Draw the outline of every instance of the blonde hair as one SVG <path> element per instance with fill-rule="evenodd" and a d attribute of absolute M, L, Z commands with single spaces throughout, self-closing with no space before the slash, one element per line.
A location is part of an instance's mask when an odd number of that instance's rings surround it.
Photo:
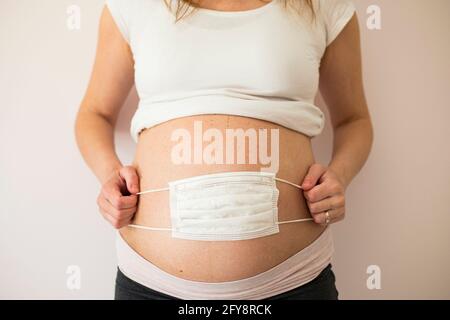
<path fill-rule="evenodd" d="M 199 8 L 193 0 L 163 0 L 170 11 L 174 13 L 175 17 L 175 22 L 177 22 L 189 14 L 195 12 Z M 285 8 L 290 7 L 302 14 L 304 13 L 303 8 L 306 6 L 314 19 L 314 15 L 315 16 L 313 3 L 311 2 L 314 0 L 282 0 Z M 276 0 L 267 1 L 261 0 L 263 2 L 269 3 Z M 175 1 L 176 5 L 174 10 L 172 3 Z"/>

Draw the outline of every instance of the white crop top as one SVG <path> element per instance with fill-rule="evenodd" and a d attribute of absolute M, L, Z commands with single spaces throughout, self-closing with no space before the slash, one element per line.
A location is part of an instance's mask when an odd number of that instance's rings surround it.
<path fill-rule="evenodd" d="M 201 8 L 174 24 L 174 13 L 170 12 L 163 0 L 105 0 L 108 8 L 124 38 L 131 47 L 135 63 L 135 83 L 139 98 L 139 106 L 132 120 L 131 133 L 135 142 L 142 130 L 172 119 L 199 114 L 223 114 L 244 116 L 269 121 L 294 130 L 311 137 L 320 134 L 324 125 L 324 115 L 314 102 L 318 87 L 320 62 L 326 48 L 338 35 L 354 14 L 355 8 L 351 0 L 313 0 L 317 20 L 311 21 L 309 15 L 301 15 L 284 6 L 284 0 L 275 0 L 258 8 L 244 11 L 219 11 Z"/>

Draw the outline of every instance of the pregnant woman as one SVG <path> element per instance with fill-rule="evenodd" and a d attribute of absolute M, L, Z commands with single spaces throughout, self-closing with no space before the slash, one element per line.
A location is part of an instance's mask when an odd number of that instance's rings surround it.
<path fill-rule="evenodd" d="M 118 264 L 115 299 L 338 299 L 338 294 L 331 265 L 333 246 L 330 225 L 343 219 L 345 211 L 345 190 L 367 159 L 372 143 L 372 126 L 363 90 L 358 22 L 353 4 L 347 0 L 190 0 L 107 0 L 101 19 L 96 59 L 89 85 L 77 116 L 76 137 L 82 155 L 102 185 L 98 200 L 99 211 L 116 230 Z M 132 165 L 123 165 L 115 152 L 113 133 L 118 114 L 133 84 L 139 94 L 139 106 L 132 120 L 131 133 L 137 145 Z M 321 133 L 325 120 L 323 114 L 314 103 L 319 88 L 328 107 L 334 134 L 332 159 L 327 166 L 316 163 L 311 146 L 311 138 Z"/>

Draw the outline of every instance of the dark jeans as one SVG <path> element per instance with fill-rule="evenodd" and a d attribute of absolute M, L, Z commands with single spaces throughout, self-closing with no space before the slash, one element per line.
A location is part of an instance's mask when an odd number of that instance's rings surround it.
<path fill-rule="evenodd" d="M 284 293 L 270 297 L 264 300 L 338 300 L 338 292 L 335 285 L 335 276 L 330 263 L 315 279 L 308 283 Z M 142 285 L 128 278 L 118 269 L 117 273 L 115 291 L 115 300 L 181 300 L 179 299 L 156 291 Z"/>

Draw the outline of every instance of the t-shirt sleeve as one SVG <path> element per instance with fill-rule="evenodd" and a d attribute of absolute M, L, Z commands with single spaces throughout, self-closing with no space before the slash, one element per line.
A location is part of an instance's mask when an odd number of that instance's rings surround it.
<path fill-rule="evenodd" d="M 119 30 L 128 44 L 130 42 L 129 17 L 130 13 L 129 7 L 126 3 L 130 0 L 106 0 L 106 5 Z"/>
<path fill-rule="evenodd" d="M 351 0 L 324 0 L 320 3 L 327 35 L 326 36 L 326 41 L 327 47 L 334 41 L 354 15 L 356 8 Z"/>

